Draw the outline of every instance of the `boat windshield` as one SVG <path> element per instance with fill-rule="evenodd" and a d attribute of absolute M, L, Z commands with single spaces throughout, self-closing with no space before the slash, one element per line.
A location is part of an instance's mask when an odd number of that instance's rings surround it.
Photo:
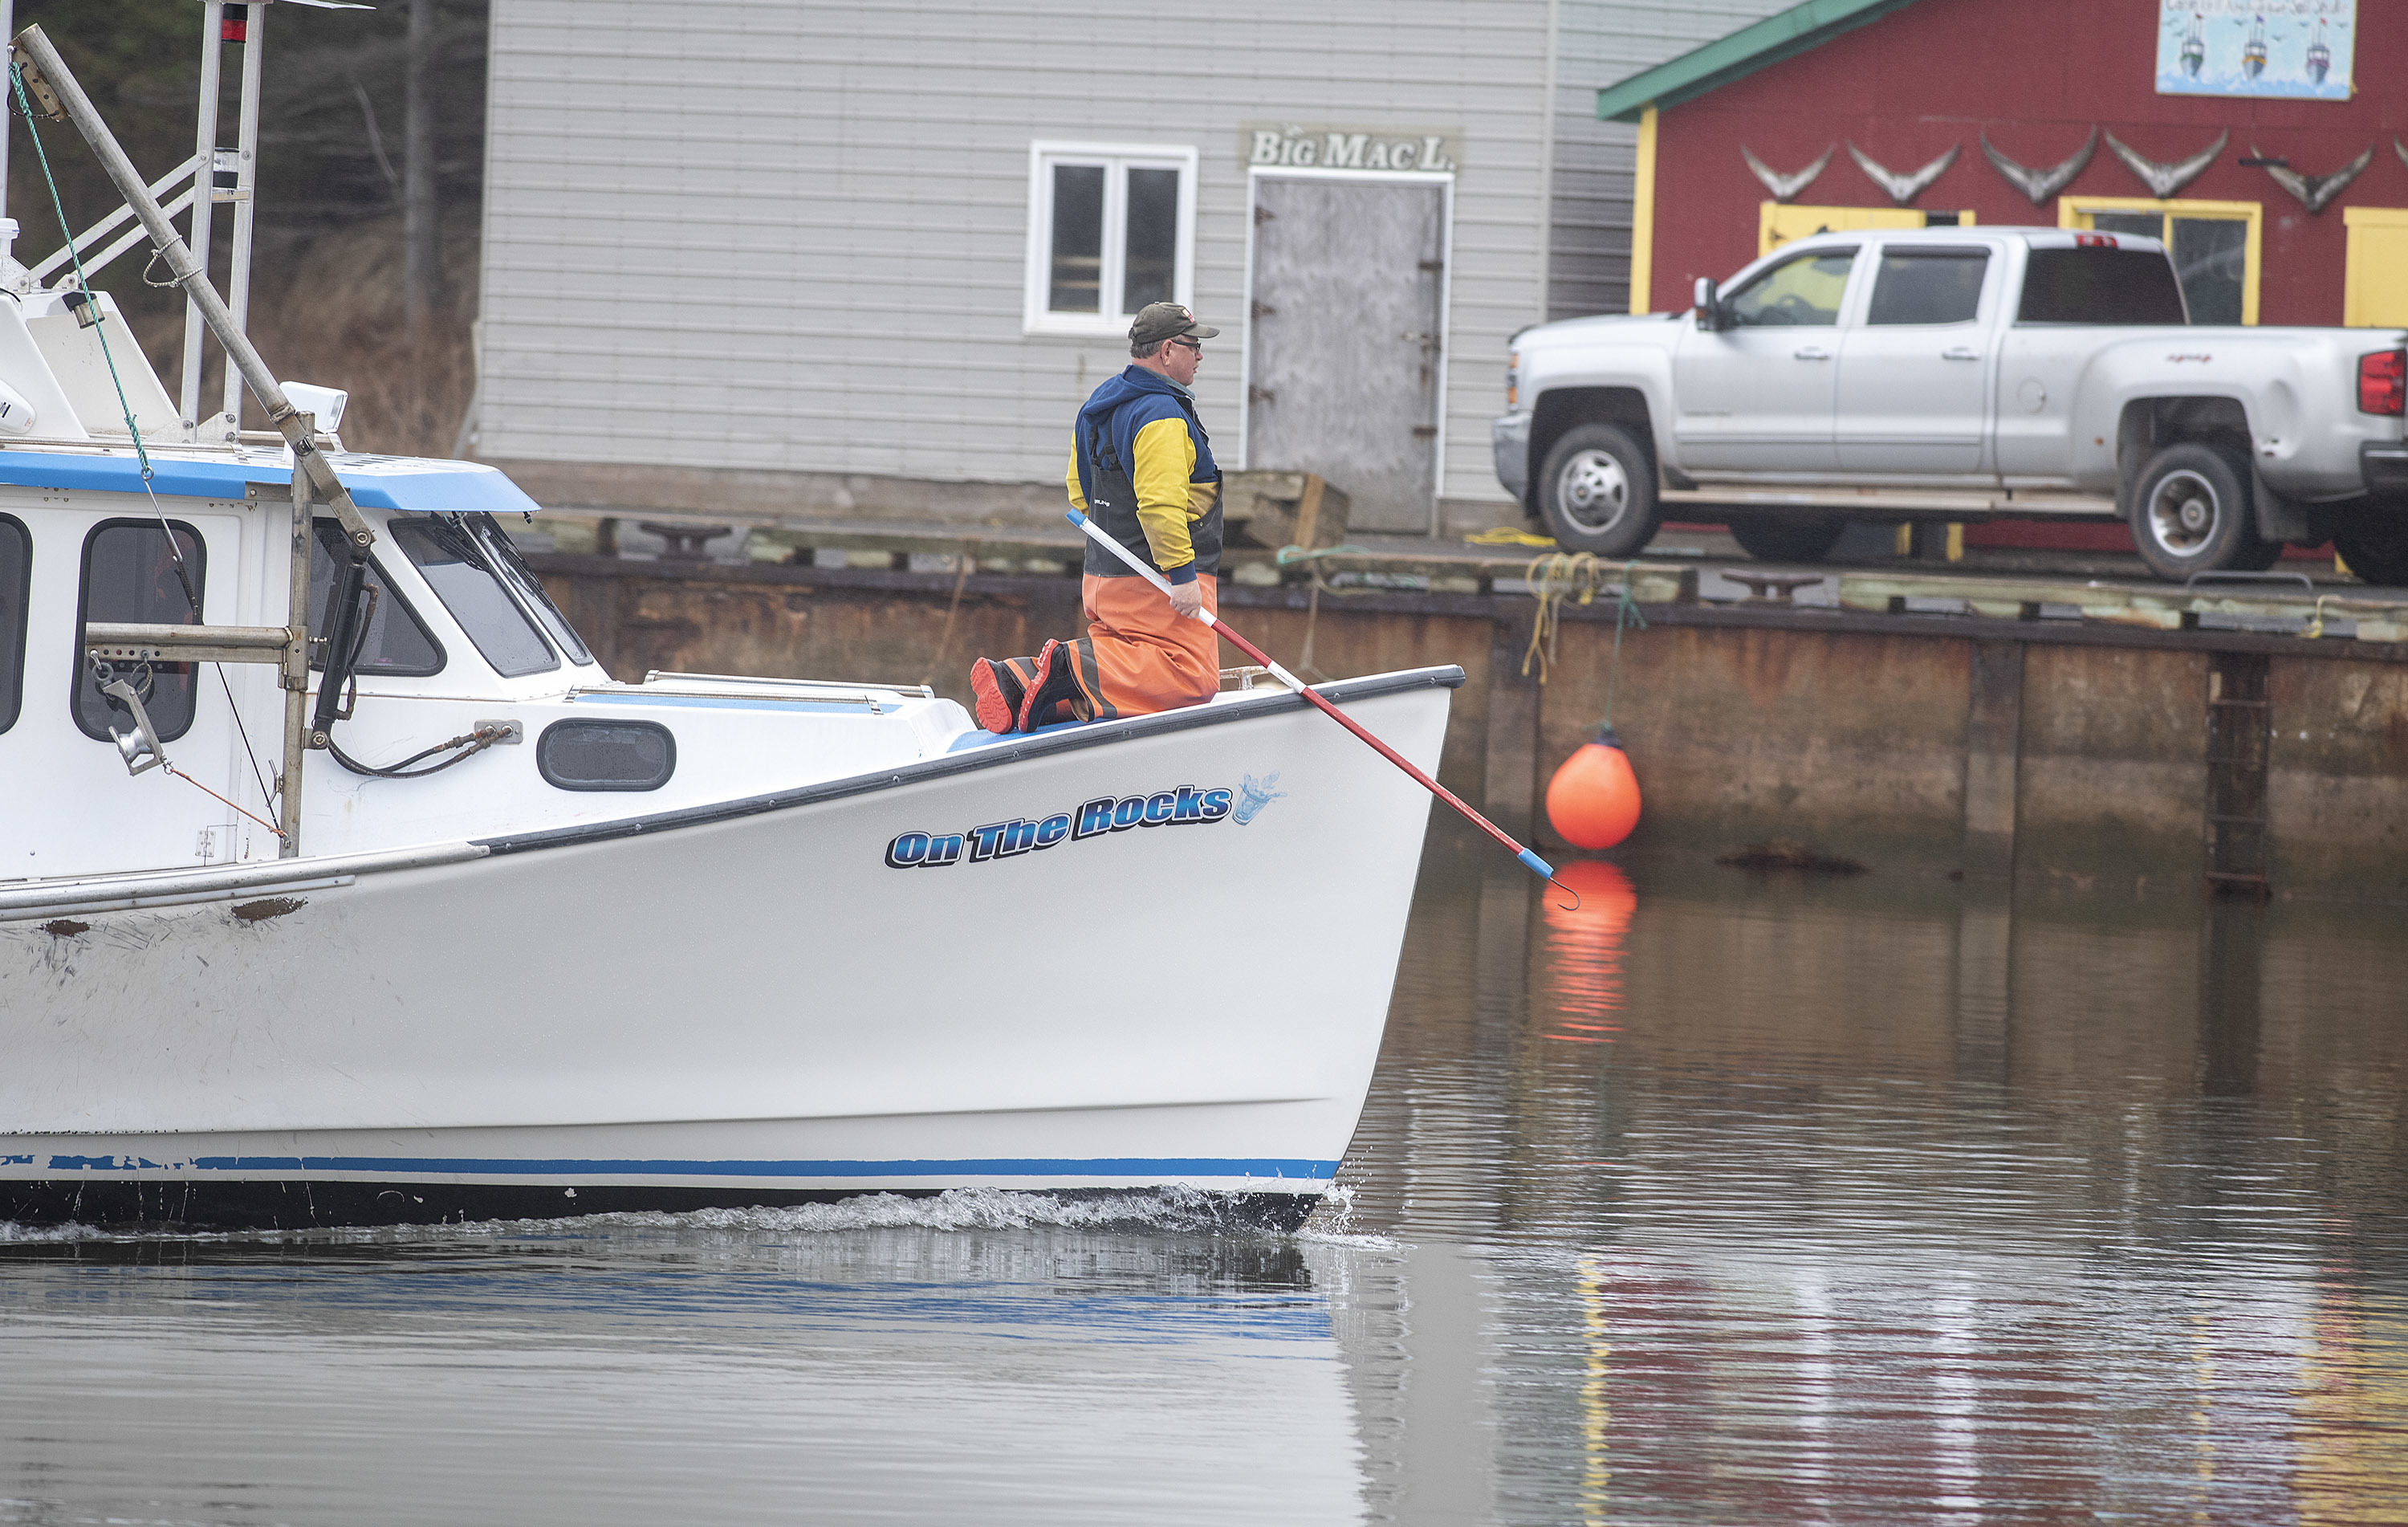
<path fill-rule="evenodd" d="M 366 584 L 374 593 L 354 670 L 363 675 L 427 676 L 442 670 L 443 654 L 414 612 L 394 593 L 372 558 L 366 572 Z M 348 537 L 336 521 L 316 520 L 310 582 L 309 625 L 313 638 L 326 635 L 326 611 L 338 563 L 348 553 Z M 312 667 L 323 668 L 323 655 L 312 656 Z"/>
<path fill-rule="evenodd" d="M 516 677 L 558 668 L 560 661 L 525 611 L 511 597 L 494 565 L 495 559 L 478 536 L 458 520 L 489 520 L 487 516 L 408 515 L 392 518 L 386 528 L 479 650 L 503 677 Z"/>
<path fill-rule="evenodd" d="M 523 603 L 537 615 L 556 643 L 580 663 L 591 663 L 592 655 L 563 613 L 554 605 L 511 540 L 488 512 L 465 516 L 466 525 L 491 553 L 493 566 L 519 596 Z"/>

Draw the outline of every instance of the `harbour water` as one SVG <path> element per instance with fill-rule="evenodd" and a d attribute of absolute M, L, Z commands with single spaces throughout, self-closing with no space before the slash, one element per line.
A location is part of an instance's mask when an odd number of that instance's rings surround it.
<path fill-rule="evenodd" d="M 1444 843 L 1426 863 L 1377 1083 L 1335 1203 L 1296 1237 L 1226 1229 L 1182 1202 L 943 1201 L 286 1237 L 133 1240 L 0 1229 L 0 1523 L 1121 1522 L 2362 1521 L 2408 1518 L 2408 911 L 2393 905 L 1981 889 L 1932 877 L 1762 875 L 1690 862 L 1585 868 L 1576 912 L 1469 845 Z M 1311 936 L 1309 908 L 1214 942 L 1210 978 L 1244 1001 L 1246 938 Z"/>

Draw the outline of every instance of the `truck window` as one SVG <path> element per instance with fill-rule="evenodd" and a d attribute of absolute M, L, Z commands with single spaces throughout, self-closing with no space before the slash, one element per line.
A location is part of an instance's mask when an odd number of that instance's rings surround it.
<path fill-rule="evenodd" d="M 1752 280 L 1728 300 L 1734 326 L 1831 326 L 1837 324 L 1840 304 L 1856 251 L 1849 249 L 1822 251 L 1784 262 Z"/>
<path fill-rule="evenodd" d="M 1867 322 L 1873 325 L 1921 325 L 1968 323 L 1976 318 L 1989 257 L 1983 250 L 1903 250 L 1893 248 L 1882 251 Z"/>
<path fill-rule="evenodd" d="M 2172 267 L 2163 253 L 2150 251 L 2095 248 L 2031 249 L 2016 322 L 2023 324 L 2184 324 L 2187 318 Z"/>

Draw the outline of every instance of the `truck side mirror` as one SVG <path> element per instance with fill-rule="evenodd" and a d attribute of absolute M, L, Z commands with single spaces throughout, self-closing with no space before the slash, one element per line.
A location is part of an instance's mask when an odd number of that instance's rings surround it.
<path fill-rule="evenodd" d="M 1725 326 L 1722 314 L 1718 307 L 1718 293 L 1715 281 L 1712 278 L 1698 277 L 1695 281 L 1694 300 L 1697 325 L 1699 329 L 1715 333 Z"/>

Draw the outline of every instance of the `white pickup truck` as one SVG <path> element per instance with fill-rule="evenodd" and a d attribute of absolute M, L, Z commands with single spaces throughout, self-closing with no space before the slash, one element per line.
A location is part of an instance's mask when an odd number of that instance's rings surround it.
<path fill-rule="evenodd" d="M 1506 412 L 1492 426 L 1498 477 L 1566 548 L 1635 556 L 1666 515 L 1724 522 L 1753 556 L 1812 561 L 1828 553 L 1848 521 L 2125 520 L 2143 560 L 2161 577 L 2270 566 L 2285 543 L 2334 542 L 2353 569 L 2373 583 L 2408 583 L 2408 334 L 2398 328 L 2191 327 L 2174 268 L 2157 239 L 2057 229 L 1965 227 L 1817 235 L 1780 247 L 1718 287 L 1701 278 L 1689 312 L 1565 320 L 1523 330 L 1511 344 Z"/>

